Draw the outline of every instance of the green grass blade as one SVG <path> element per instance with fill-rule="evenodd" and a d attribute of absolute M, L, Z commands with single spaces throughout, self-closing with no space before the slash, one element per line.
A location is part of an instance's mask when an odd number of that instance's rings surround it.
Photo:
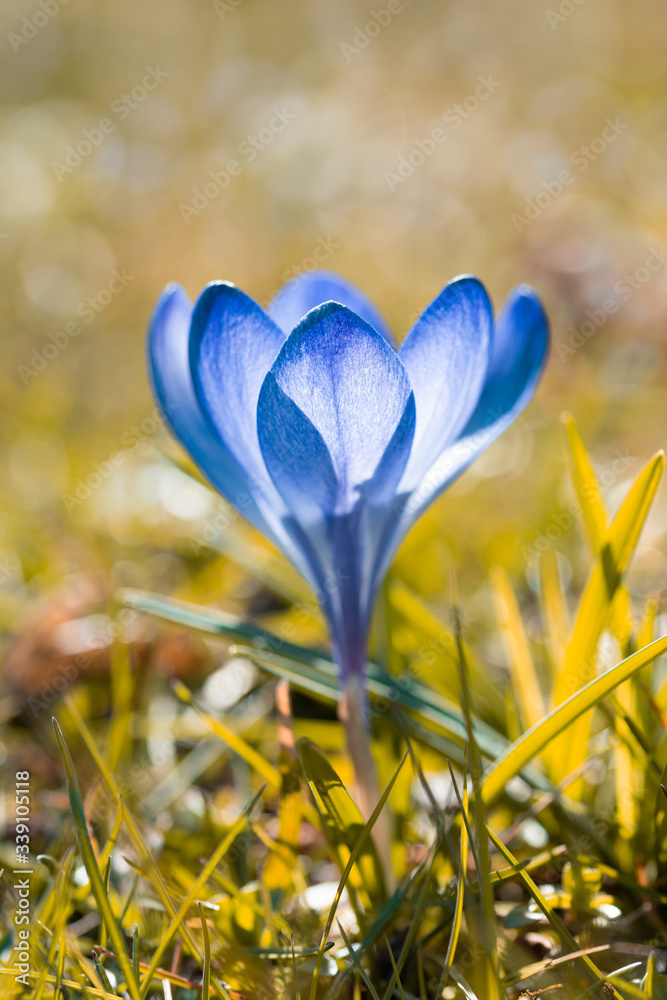
<path fill-rule="evenodd" d="M 342 938 L 346 946 L 354 968 L 356 969 L 367 988 L 373 1000 L 381 1000 L 368 974 L 361 964 L 355 950 L 354 946 L 350 941 L 341 923 L 337 919 L 337 924 Z"/>
<path fill-rule="evenodd" d="M 139 965 L 139 931 L 138 924 L 135 924 L 133 929 L 132 950 L 132 963 L 134 975 L 137 982 L 140 982 Z"/>
<path fill-rule="evenodd" d="M 209 609 L 203 610 L 195 605 L 134 590 L 122 590 L 117 596 L 127 605 L 148 614 L 201 631 L 235 640 L 238 653 L 247 657 L 268 674 L 289 680 L 294 688 L 331 703 L 339 702 L 340 694 L 336 668 L 330 658 L 320 651 L 289 643 L 276 634 L 231 615 Z M 409 715 L 413 715 L 427 727 L 449 735 L 462 747 L 466 740 L 465 724 L 456 706 L 439 693 L 411 677 L 409 688 L 400 685 L 375 663 L 369 662 L 368 667 L 368 695 L 402 706 Z M 478 747 L 489 759 L 496 756 L 506 747 L 503 737 L 490 726 L 476 719 L 475 730 Z"/>
<path fill-rule="evenodd" d="M 106 971 L 102 965 L 98 955 L 93 951 L 93 958 L 96 972 L 105 991 L 113 995 L 116 995 L 107 976 Z"/>
<path fill-rule="evenodd" d="M 393 972 L 393 979 L 395 982 L 400 996 L 400 1000 L 406 1000 L 405 993 L 401 982 L 399 969 L 397 966 L 389 940 L 385 933 L 384 938 L 385 946 L 390 958 Z"/>
<path fill-rule="evenodd" d="M 481 793 L 483 774 L 481 755 L 475 740 L 472 716 L 472 708 L 468 677 L 468 667 L 459 624 L 458 608 L 456 614 L 457 627 L 456 631 L 461 702 L 468 732 L 468 742 L 471 764 L 471 774 L 474 798 L 473 805 L 479 859 L 477 866 L 480 887 L 481 917 L 479 933 L 485 954 L 483 977 L 486 982 L 484 991 L 486 1000 L 500 1000 L 498 974 L 498 961 L 494 904 L 494 892 L 488 876 L 490 865 L 487 838 L 485 834 L 486 822 L 486 804 Z M 452 592 L 455 597 L 456 582 L 452 575 Z M 469 830 L 471 848 L 474 841 Z M 462 814 L 465 819 L 466 813 L 462 808 Z"/>
<path fill-rule="evenodd" d="M 142 984 L 142 997 L 146 996 L 150 988 L 152 980 L 163 956 L 177 933 L 181 932 L 183 923 L 198 894 L 246 824 L 253 809 L 262 794 L 262 789 L 233 824 L 195 880 L 177 912 L 173 915 L 169 928 L 163 935 L 156 949 Z"/>
<path fill-rule="evenodd" d="M 314 972 L 309 996 L 311 1000 L 315 1000 L 317 992 L 317 987 L 328 936 L 331 929 L 344 887 L 359 854 L 363 848 L 381 812 L 385 805 L 408 756 L 406 752 L 391 780 L 385 789 L 368 821 L 361 832 L 357 841 L 353 848 L 338 885 L 336 893 L 325 924 Z"/>
<path fill-rule="evenodd" d="M 461 831 L 459 866 L 459 871 L 454 916 L 444 966 L 435 996 L 440 997 L 446 984 L 452 967 L 459 938 L 463 914 L 463 907 L 467 874 L 469 843 L 469 825 L 467 820 L 468 798 L 468 792 L 466 776 L 464 774 L 464 781 L 461 808 L 463 820 Z"/>
<path fill-rule="evenodd" d="M 120 590 L 116 596 L 120 603 L 145 613 L 210 634 L 221 636 L 233 640 L 246 640 L 257 647 L 275 651 L 279 650 L 283 655 L 292 657 L 303 662 L 316 663 L 325 658 L 319 651 L 287 642 L 279 636 L 259 626 L 228 613 L 209 608 L 203 610 L 196 605 L 174 599 L 128 588 Z"/>
<path fill-rule="evenodd" d="M 202 1000 L 208 1000 L 210 995 L 211 975 L 211 950 L 209 930 L 203 904 L 200 902 L 197 903 L 202 930 L 204 949 L 204 958 L 202 980 Z"/>
<path fill-rule="evenodd" d="M 109 938 L 113 944 L 116 958 L 126 982 L 127 988 L 132 1000 L 142 1000 L 139 984 L 135 979 L 132 967 L 126 949 L 125 942 L 110 905 L 89 835 L 83 804 L 73 763 L 57 720 L 53 718 L 53 725 L 66 775 L 70 802 L 80 851 L 101 916 L 106 926 Z"/>
<path fill-rule="evenodd" d="M 565 945 L 575 952 L 581 951 L 579 945 L 561 919 L 549 904 L 535 882 L 524 869 L 519 869 L 516 874 L 532 898 L 554 929 Z M 490 839 L 496 848 L 509 864 L 514 865 L 518 864 L 517 860 L 496 834 L 487 825 L 487 831 Z M 598 982 L 606 980 L 604 976 L 587 954 L 582 954 L 579 960 L 586 967 L 588 974 L 592 973 Z M 619 994 L 615 991 L 614 996 L 619 1000 Z"/>

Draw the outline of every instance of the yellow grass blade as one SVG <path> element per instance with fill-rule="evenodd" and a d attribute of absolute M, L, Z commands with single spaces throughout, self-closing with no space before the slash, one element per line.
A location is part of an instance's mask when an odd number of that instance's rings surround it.
<path fill-rule="evenodd" d="M 407 644 L 402 652 L 411 659 L 410 674 L 457 703 L 459 694 L 457 676 L 458 653 L 456 639 L 450 625 L 426 603 L 422 597 L 412 591 L 401 580 L 392 580 L 389 592 L 390 606 L 401 614 L 407 624 Z M 466 654 L 475 686 L 484 700 L 497 711 L 502 711 L 502 695 L 496 689 L 485 684 L 485 669 L 466 646 Z M 395 636 L 394 645 L 400 644 Z"/>
<path fill-rule="evenodd" d="M 408 756 L 406 752 L 391 782 L 387 785 L 369 819 L 359 834 L 340 879 L 323 931 L 309 994 L 309 1000 L 316 1000 L 318 985 L 323 959 L 327 944 L 328 935 L 331 929 L 342 894 L 352 869 L 365 845 L 376 822 L 389 797 L 394 784 L 400 773 Z"/>
<path fill-rule="evenodd" d="M 321 816 L 325 834 L 342 870 L 345 866 L 365 825 L 362 814 L 337 773 L 316 746 L 306 741 L 300 741 L 299 750 L 302 767 Z M 351 874 L 350 881 L 356 888 L 363 888 L 370 900 L 377 902 L 385 897 L 386 889 L 382 866 L 374 840 L 368 838 L 359 853 L 357 863 Z"/>
<path fill-rule="evenodd" d="M 193 882 L 188 893 L 176 914 L 173 916 L 169 929 L 165 931 L 154 953 L 148 970 L 142 985 L 142 990 L 144 997 L 150 988 L 154 974 L 158 967 L 162 958 L 176 934 L 180 933 L 189 909 L 193 906 L 197 896 L 205 885 L 207 881 L 247 823 L 250 814 L 259 797 L 259 794 L 232 825 L 227 833 L 197 877 Z"/>
<path fill-rule="evenodd" d="M 569 632 L 569 620 L 567 606 L 561 580 L 556 551 L 552 546 L 541 555 L 539 565 L 541 602 L 547 649 L 554 680 L 562 668 L 564 661 Z"/>
<path fill-rule="evenodd" d="M 498 566 L 492 570 L 491 577 L 497 618 L 502 630 L 502 637 L 509 668 L 512 687 L 519 710 L 523 730 L 533 726 L 543 717 L 545 710 L 544 701 L 528 641 L 513 588 L 505 572 Z"/>
<path fill-rule="evenodd" d="M 548 743 L 564 732 L 569 726 L 621 684 L 667 650 L 667 636 L 663 636 L 644 649 L 639 651 L 602 675 L 596 678 L 555 708 L 543 719 L 510 747 L 487 771 L 482 786 L 482 795 L 488 807 L 503 793 L 506 784 L 540 753 Z"/>
<path fill-rule="evenodd" d="M 569 449 L 571 473 L 579 507 L 586 543 L 593 562 L 598 560 L 607 531 L 607 516 L 601 492 L 590 460 L 574 419 L 569 413 L 564 413 L 561 418 L 565 428 Z"/>
<path fill-rule="evenodd" d="M 602 632 L 610 620 L 612 604 L 637 543 L 664 470 L 664 455 L 661 451 L 648 462 L 627 494 L 606 535 L 600 553 L 600 558 L 594 567 L 583 595 L 562 670 L 557 679 L 554 692 L 554 703 L 559 704 L 596 674 L 596 650 Z M 557 782 L 574 769 L 578 761 L 585 757 L 590 730 L 590 719 L 585 717 L 569 735 L 567 741 L 556 742 L 551 748 L 548 756 L 552 780 Z"/>
<path fill-rule="evenodd" d="M 280 789 L 282 782 L 281 773 L 244 740 L 223 723 L 209 714 L 196 700 L 185 684 L 175 679 L 172 683 L 172 688 L 179 699 L 193 708 L 211 730 L 252 768 L 258 772 L 274 789 Z"/>
<path fill-rule="evenodd" d="M 173 918 L 176 914 L 177 908 L 169 892 L 165 879 L 152 854 L 145 842 L 127 804 L 123 801 L 123 816 L 124 824 L 130 839 L 142 862 L 166 910 Z M 109 770 L 101 754 L 89 729 L 70 696 L 66 695 L 63 699 L 62 704 L 85 744 L 99 770 L 108 792 L 119 805 L 122 800 L 119 787 L 116 780 Z M 200 949 L 189 928 L 184 923 L 181 933 L 184 941 L 193 955 L 200 958 Z M 214 976 L 213 986 L 218 996 L 228 1000 L 228 994 Z"/>

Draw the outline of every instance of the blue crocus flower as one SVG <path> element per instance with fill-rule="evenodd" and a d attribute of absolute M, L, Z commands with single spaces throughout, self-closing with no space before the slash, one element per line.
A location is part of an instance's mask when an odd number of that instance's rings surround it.
<path fill-rule="evenodd" d="M 344 687 L 362 687 L 368 632 L 375 594 L 398 544 L 421 513 L 516 417 L 531 400 L 546 359 L 549 338 L 547 318 L 535 292 L 525 284 L 514 289 L 495 321 L 487 292 L 477 279 L 466 275 L 452 280 L 426 309 L 397 350 L 382 315 L 362 293 L 334 273 L 312 272 L 290 281 L 265 310 L 233 284 L 220 281 L 208 284 L 193 306 L 181 286 L 169 285 L 159 299 L 149 326 L 149 360 L 154 394 L 172 431 L 213 486 L 288 557 L 314 589 L 328 623 L 335 658 Z"/>

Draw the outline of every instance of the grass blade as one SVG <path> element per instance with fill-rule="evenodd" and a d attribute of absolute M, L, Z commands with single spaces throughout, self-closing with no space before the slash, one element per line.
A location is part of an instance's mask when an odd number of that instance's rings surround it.
<path fill-rule="evenodd" d="M 502 630 L 502 634 L 509 666 L 512 690 L 516 693 L 521 720 L 524 729 L 532 727 L 543 717 L 545 711 L 544 700 L 515 594 L 507 575 L 500 567 L 496 567 L 492 573 L 492 580 L 497 618 Z"/>
<path fill-rule="evenodd" d="M 361 832 L 357 841 L 353 848 L 338 885 L 336 893 L 326 921 L 314 972 L 309 996 L 310 1000 L 315 1000 L 317 992 L 317 987 L 328 935 L 331 929 L 344 887 L 359 854 L 363 848 L 375 824 L 408 757 L 406 752 L 394 775 L 384 791 L 368 821 Z"/>
<path fill-rule="evenodd" d="M 128 991 L 132 1000 L 142 1000 L 141 992 L 130 962 L 123 936 L 119 928 L 108 899 L 90 838 L 74 766 L 58 722 L 54 717 L 53 725 L 66 775 L 70 801 L 78 841 L 83 861 L 100 914 L 106 926 L 109 938 L 113 944 L 116 958 L 126 982 Z"/>
<path fill-rule="evenodd" d="M 262 789 L 233 824 L 195 880 L 178 910 L 173 916 L 169 928 L 163 935 L 155 951 L 142 985 L 142 993 L 145 997 L 150 988 L 151 982 L 162 958 L 174 937 L 182 930 L 183 923 L 191 906 L 208 879 L 245 826 L 249 816 L 263 792 Z"/>
<path fill-rule="evenodd" d="M 554 703 L 559 704 L 575 691 L 579 690 L 587 677 L 594 676 L 596 650 L 601 635 L 609 620 L 612 604 L 636 546 L 664 470 L 664 454 L 660 451 L 642 470 L 623 501 L 601 544 L 600 557 L 593 569 L 580 604 L 571 639 L 568 646 L 562 671 L 558 675 L 554 689 Z M 581 721 L 565 741 L 558 741 L 550 748 L 549 757 L 551 777 L 556 782 L 575 769 L 577 760 L 585 756 L 590 730 L 590 718 Z"/>
<path fill-rule="evenodd" d="M 663 636 L 642 650 L 637 652 L 589 683 L 551 711 L 548 715 L 512 745 L 503 756 L 496 761 L 487 772 L 482 785 L 482 795 L 487 805 L 493 803 L 503 792 L 508 781 L 516 775 L 544 749 L 553 739 L 559 735 L 583 714 L 609 694 L 620 684 L 667 651 L 667 636 Z"/>
<path fill-rule="evenodd" d="M 561 919 L 549 905 L 537 885 L 525 869 L 519 868 L 517 872 L 517 876 L 549 922 L 554 928 L 564 945 L 568 946 L 573 952 L 580 952 L 579 945 Z M 518 866 L 518 861 L 491 829 L 487 827 L 489 838 L 497 849 L 509 864 Z M 605 977 L 592 960 L 588 954 L 581 954 L 580 961 L 585 965 L 588 972 L 593 974 L 598 982 L 605 982 Z M 614 996 L 619 1000 L 619 994 L 614 990 Z"/>
<path fill-rule="evenodd" d="M 364 820 L 361 812 L 338 775 L 315 745 L 306 740 L 300 740 L 299 751 L 302 767 L 321 816 L 326 836 L 338 860 L 339 867 L 343 870 L 364 826 Z M 356 889 L 363 887 L 371 903 L 383 901 L 387 895 L 380 857 L 373 839 L 369 837 L 359 851 L 358 859 L 350 880 Z M 358 879 L 353 877 L 358 872 Z"/>
<path fill-rule="evenodd" d="M 581 517 L 586 544 L 593 562 L 598 560 L 607 531 L 607 516 L 602 496 L 593 467 L 574 419 L 569 413 L 564 413 L 561 418 L 565 428 L 569 450 L 572 478 L 581 512 Z"/>
<path fill-rule="evenodd" d="M 367 988 L 373 1000 L 381 1000 L 375 988 L 366 971 L 361 964 L 355 950 L 354 946 L 350 941 L 341 923 L 337 920 L 338 927 L 351 959 L 354 967 L 360 976 Z"/>
<path fill-rule="evenodd" d="M 174 918 L 177 910 L 161 871 L 145 842 L 127 804 L 122 800 L 116 779 L 111 773 L 102 756 L 89 729 L 71 697 L 67 695 L 63 699 L 63 706 L 69 715 L 99 770 L 107 790 L 117 803 L 123 803 L 123 816 L 126 829 L 132 843 L 147 870 L 150 874 L 155 888 L 166 911 Z M 183 924 L 181 935 L 194 956 L 200 957 L 200 949 L 189 928 Z M 229 1000 L 229 996 L 214 976 L 213 985 L 217 995 L 225 1000 Z"/>
<path fill-rule="evenodd" d="M 453 963 L 461 928 L 463 912 L 463 906 L 467 873 L 469 842 L 467 815 L 468 803 L 468 795 L 467 780 L 464 773 L 464 780 L 461 807 L 463 819 L 461 831 L 459 870 L 454 916 L 445 962 L 436 995 L 440 997 L 448 979 Z"/>
<path fill-rule="evenodd" d="M 183 682 L 175 679 L 172 683 L 172 688 L 180 700 L 193 708 L 206 724 L 229 748 L 246 762 L 251 768 L 255 770 L 275 789 L 280 789 L 282 782 L 280 772 L 267 761 L 255 749 L 223 723 L 209 714 L 199 703 Z"/>
<path fill-rule="evenodd" d="M 198 902 L 198 910 L 201 923 L 204 947 L 204 958 L 202 980 L 202 1000 L 208 1000 L 210 995 L 211 973 L 211 951 L 209 931 L 203 904 Z"/>

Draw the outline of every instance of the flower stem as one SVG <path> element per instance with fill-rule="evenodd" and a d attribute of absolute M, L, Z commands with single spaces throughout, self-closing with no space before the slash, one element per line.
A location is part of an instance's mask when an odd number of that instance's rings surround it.
<path fill-rule="evenodd" d="M 353 764 L 356 782 L 356 799 L 363 817 L 367 822 L 380 798 L 379 786 L 376 766 L 371 750 L 371 738 L 367 720 L 367 698 L 359 678 L 355 676 L 347 679 L 339 706 L 339 717 L 345 729 L 348 752 Z M 392 892 L 393 884 L 392 847 L 392 830 L 393 822 L 388 802 L 378 817 L 371 834 L 378 850 L 384 871 L 388 892 Z"/>

